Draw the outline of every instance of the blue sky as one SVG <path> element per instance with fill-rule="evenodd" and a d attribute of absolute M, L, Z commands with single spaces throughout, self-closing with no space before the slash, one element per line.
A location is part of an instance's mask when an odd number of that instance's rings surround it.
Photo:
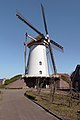
<path fill-rule="evenodd" d="M 0 0 L 0 78 L 9 77 L 11 77 L 15 75 L 20 73 L 24 73 L 24 62 L 23 47 L 23 43 L 25 40 L 25 34 L 26 32 L 35 37 L 37 34 L 21 21 L 16 17 L 16 9 L 18 9 L 23 15 L 27 19 L 40 31 L 45 34 L 44 28 L 43 26 L 43 22 L 41 14 L 41 10 L 40 3 L 44 4 L 46 18 L 48 29 L 51 39 L 52 39 L 63 46 L 64 48 L 64 53 L 62 53 L 54 49 L 53 49 L 57 70 L 60 73 L 66 73 L 71 74 L 72 72 L 75 68 L 77 64 L 80 64 L 80 0 L 23 0 Z"/>

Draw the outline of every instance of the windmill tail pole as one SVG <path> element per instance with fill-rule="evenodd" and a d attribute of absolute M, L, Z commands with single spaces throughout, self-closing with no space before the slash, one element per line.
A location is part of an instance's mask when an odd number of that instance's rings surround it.
<path fill-rule="evenodd" d="M 26 75 L 26 43 L 24 43 L 24 61 L 25 73 Z"/>

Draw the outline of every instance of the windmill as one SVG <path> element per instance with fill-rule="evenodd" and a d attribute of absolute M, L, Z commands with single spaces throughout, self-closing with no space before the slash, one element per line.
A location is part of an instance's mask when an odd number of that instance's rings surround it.
<path fill-rule="evenodd" d="M 26 65 L 26 47 L 27 45 L 29 49 L 30 47 L 30 50 L 28 60 L 28 78 L 32 76 L 33 78 L 37 77 L 38 78 L 44 78 L 45 80 L 46 76 L 48 79 L 49 75 L 48 70 L 48 65 L 46 53 L 46 49 L 49 49 L 50 54 L 52 62 L 54 73 L 56 76 L 57 72 L 57 71 L 54 59 L 52 48 L 51 44 L 52 44 L 58 48 L 59 49 L 63 51 L 63 47 L 51 39 L 50 38 L 48 32 L 46 21 L 45 17 L 44 8 L 42 4 L 41 5 L 42 15 L 43 17 L 44 27 L 46 34 L 46 36 L 38 30 L 26 19 L 18 12 L 16 14 L 17 17 L 26 24 L 37 33 L 38 33 L 38 36 L 35 38 L 34 38 L 31 36 L 27 34 L 25 35 L 30 38 L 31 38 L 31 41 L 30 42 L 26 44 L 25 42 L 24 47 L 24 49 L 25 53 L 24 51 L 25 59 L 25 65 Z M 26 70 L 26 66 L 25 66 L 25 70 Z"/>

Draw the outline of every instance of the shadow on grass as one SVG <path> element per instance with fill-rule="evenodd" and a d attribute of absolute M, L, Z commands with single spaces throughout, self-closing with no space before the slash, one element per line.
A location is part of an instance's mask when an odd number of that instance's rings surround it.
<path fill-rule="evenodd" d="M 35 96 L 33 95 L 24 93 L 24 97 L 25 96 L 30 99 L 36 101 L 37 101 Z"/>

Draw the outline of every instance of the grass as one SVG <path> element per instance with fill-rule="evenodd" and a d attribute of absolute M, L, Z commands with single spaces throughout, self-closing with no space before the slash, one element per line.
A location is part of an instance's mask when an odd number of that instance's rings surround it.
<path fill-rule="evenodd" d="M 36 102 L 43 106 L 44 107 L 61 116 L 65 118 L 68 118 L 72 120 L 80 120 L 80 113 L 77 113 L 78 110 L 80 110 L 80 104 L 78 105 L 77 103 L 79 102 L 76 100 L 72 100 L 72 107 L 69 107 L 69 97 L 65 95 L 59 94 L 55 94 L 55 98 L 53 102 L 50 102 L 50 94 L 46 92 L 45 93 L 43 92 L 40 93 L 40 95 L 36 92 L 38 91 L 32 90 L 31 91 L 27 91 L 26 94 L 33 96 L 34 96 L 35 99 L 34 100 L 36 99 Z"/>
<path fill-rule="evenodd" d="M 11 78 L 6 80 L 4 85 L 7 85 L 21 78 L 21 75 L 17 75 Z"/>
<path fill-rule="evenodd" d="M 6 86 L 2 84 L 1 86 L 0 84 L 0 89 L 6 88 L 4 87 Z"/>
<path fill-rule="evenodd" d="M 24 95 L 26 96 L 30 99 L 32 100 L 36 100 L 36 96 L 34 95 L 30 92 L 29 92 L 26 94 Z"/>
<path fill-rule="evenodd" d="M 65 77 L 67 76 L 61 75 L 62 80 L 66 81 L 69 85 L 70 83 L 70 82 L 69 78 Z"/>
<path fill-rule="evenodd" d="M 15 82 L 15 81 L 20 79 L 22 75 L 17 75 L 9 79 L 7 79 L 6 78 L 5 83 L 0 85 L 0 89 L 2 89 L 6 87 L 6 85 L 11 84 L 9 83 Z M 22 88 L 21 87 L 21 89 L 22 89 Z"/>

